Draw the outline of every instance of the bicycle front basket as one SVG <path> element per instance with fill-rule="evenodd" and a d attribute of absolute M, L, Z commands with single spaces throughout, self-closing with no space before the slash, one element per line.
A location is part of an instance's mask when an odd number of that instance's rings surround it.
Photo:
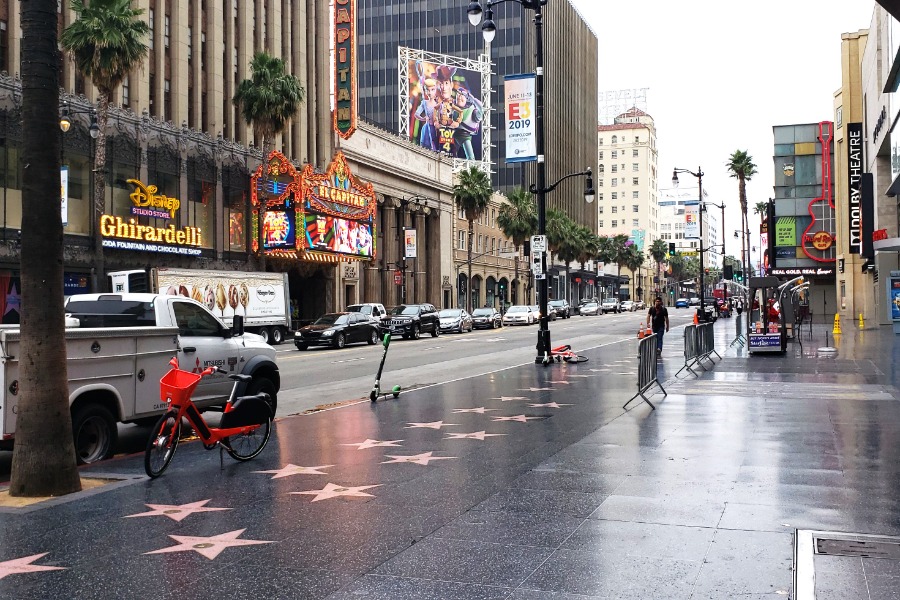
<path fill-rule="evenodd" d="M 191 395 L 201 379 L 200 373 L 194 373 L 177 369 L 171 369 L 160 379 L 160 398 L 162 402 L 168 402 L 170 399 L 174 404 L 179 404 L 187 400 Z"/>

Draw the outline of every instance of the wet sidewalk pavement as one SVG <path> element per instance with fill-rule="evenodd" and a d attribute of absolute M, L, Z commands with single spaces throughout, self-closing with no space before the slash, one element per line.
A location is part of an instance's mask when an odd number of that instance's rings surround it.
<path fill-rule="evenodd" d="M 238 463 L 193 443 L 182 444 L 166 474 L 153 482 L 143 476 L 142 455 L 114 460 L 83 470 L 83 476 L 119 478 L 119 483 L 22 509 L 0 509 L 0 598 L 230 598 L 514 600 L 799 598 L 812 582 L 814 598 L 895 598 L 900 585 L 900 562 L 889 555 L 900 534 L 899 394 L 894 382 L 895 340 L 887 330 L 844 334 L 836 357 L 817 357 L 816 348 L 824 345 L 824 328 L 783 356 L 746 357 L 741 349 L 727 349 L 735 325 L 724 319 L 716 325 L 717 350 L 725 357 L 700 377 L 672 378 L 681 366 L 681 328 L 668 335 L 660 375 L 669 396 L 653 395 L 656 412 L 643 403 L 626 412 L 621 407 L 637 390 L 636 340 L 587 351 L 589 363 L 527 366 L 406 393 L 401 398 L 278 420 L 271 443 L 255 461 Z M 796 596 L 793 590 L 795 539 L 801 579 Z M 865 558 L 877 546 L 888 557 Z"/>

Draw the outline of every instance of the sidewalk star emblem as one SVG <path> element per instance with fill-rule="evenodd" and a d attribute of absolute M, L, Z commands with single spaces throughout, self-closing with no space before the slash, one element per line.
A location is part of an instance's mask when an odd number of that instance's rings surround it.
<path fill-rule="evenodd" d="M 459 409 L 453 409 L 452 413 L 472 413 L 483 414 L 488 411 L 495 411 L 500 409 L 489 409 L 485 407 L 477 407 L 479 408 Z"/>
<path fill-rule="evenodd" d="M 360 450 L 376 447 L 401 447 L 399 443 L 405 440 L 380 441 L 378 440 L 367 439 L 363 442 L 357 443 L 350 443 L 342 444 L 340 445 L 357 446 L 359 451 Z"/>
<path fill-rule="evenodd" d="M 560 381 L 552 380 L 548 380 L 547 383 L 555 384 L 559 384 L 570 385 L 571 383 L 567 381 Z"/>
<path fill-rule="evenodd" d="M 296 492 L 290 492 L 294 495 L 311 495 L 315 496 L 312 500 L 312 502 L 343 496 L 358 497 L 375 497 L 362 491 L 364 490 L 380 486 L 381 484 L 352 487 L 346 486 L 340 486 L 329 482 L 322 490 L 312 490 Z"/>
<path fill-rule="evenodd" d="M 145 554 L 155 554 L 190 551 L 195 551 L 211 560 L 217 557 L 221 552 L 230 547 L 275 543 L 271 541 L 264 541 L 237 539 L 245 530 L 245 528 L 208 537 L 168 535 L 180 544 L 144 553 Z"/>
<path fill-rule="evenodd" d="M 428 466 L 429 461 L 440 460 L 454 459 L 457 457 L 434 457 L 432 452 L 428 452 L 420 454 L 408 456 L 392 455 L 385 455 L 385 456 L 394 460 L 384 461 L 380 464 L 407 463 L 413 463 Z"/>
<path fill-rule="evenodd" d="M 504 402 L 509 401 L 525 400 L 529 399 L 527 397 L 515 396 L 500 396 L 502 397 L 494 398 L 490 398 L 493 400 L 498 400 L 498 399 Z"/>
<path fill-rule="evenodd" d="M 0 562 L 0 580 L 9 575 L 36 572 L 58 570 L 65 570 L 67 567 L 56 567 L 30 564 L 50 553 L 41 553 L 7 561 Z"/>
<path fill-rule="evenodd" d="M 504 436 L 508 434 L 495 434 L 493 433 L 489 434 L 484 431 L 478 431 L 480 432 L 466 433 L 454 433 L 448 432 L 447 437 L 443 438 L 446 440 L 455 439 L 475 439 L 484 441 L 486 437 L 500 436 Z"/>
<path fill-rule="evenodd" d="M 548 403 L 544 403 L 528 404 L 529 407 L 540 407 L 559 408 L 565 406 L 571 406 L 574 404 L 561 404 L 554 402 L 550 402 Z"/>
<path fill-rule="evenodd" d="M 335 466 L 336 465 L 326 465 L 311 467 L 306 467 L 289 464 L 280 469 L 273 470 L 251 471 L 255 473 L 274 474 L 271 479 L 283 478 L 289 476 L 301 474 L 322 475 L 328 475 L 320 470 L 323 469 Z"/>
<path fill-rule="evenodd" d="M 504 421 L 512 421 L 525 423 L 530 420 L 536 420 L 544 418 L 542 417 L 536 417 L 532 416 L 530 417 L 523 414 L 521 415 L 501 417 L 493 417 L 493 421 L 497 422 Z"/>
<path fill-rule="evenodd" d="M 521 389 L 521 391 L 529 391 L 533 392 L 540 391 L 551 391 L 555 388 L 538 387 L 540 388 L 533 387 L 525 389 Z"/>
<path fill-rule="evenodd" d="M 181 521 L 192 513 L 232 510 L 231 508 L 222 508 L 204 507 L 211 499 L 204 500 L 180 505 L 170 505 L 144 504 L 153 510 L 150 511 L 129 515 L 122 518 L 127 518 L 157 516 L 165 516 L 176 521 Z"/>
<path fill-rule="evenodd" d="M 446 424 L 442 421 L 435 421 L 437 422 L 423 423 L 407 423 L 407 428 L 429 428 L 433 429 L 438 430 L 445 426 L 456 426 L 457 424 L 446 423 Z"/>

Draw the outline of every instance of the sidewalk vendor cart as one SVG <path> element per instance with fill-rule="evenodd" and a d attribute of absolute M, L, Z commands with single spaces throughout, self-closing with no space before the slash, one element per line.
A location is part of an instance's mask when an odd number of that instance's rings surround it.
<path fill-rule="evenodd" d="M 749 312 L 747 337 L 748 341 L 748 350 L 750 354 L 761 353 L 785 353 L 787 340 L 785 322 L 780 301 L 780 282 L 776 276 L 750 277 L 749 282 Z"/>

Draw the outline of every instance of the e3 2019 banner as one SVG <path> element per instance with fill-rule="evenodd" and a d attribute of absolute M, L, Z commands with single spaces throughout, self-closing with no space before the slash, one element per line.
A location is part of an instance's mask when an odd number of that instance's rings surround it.
<path fill-rule="evenodd" d="M 506 163 L 532 162 L 537 160 L 537 122 L 535 112 L 535 74 L 530 74 L 506 76 L 504 81 L 505 91 L 506 151 Z"/>

